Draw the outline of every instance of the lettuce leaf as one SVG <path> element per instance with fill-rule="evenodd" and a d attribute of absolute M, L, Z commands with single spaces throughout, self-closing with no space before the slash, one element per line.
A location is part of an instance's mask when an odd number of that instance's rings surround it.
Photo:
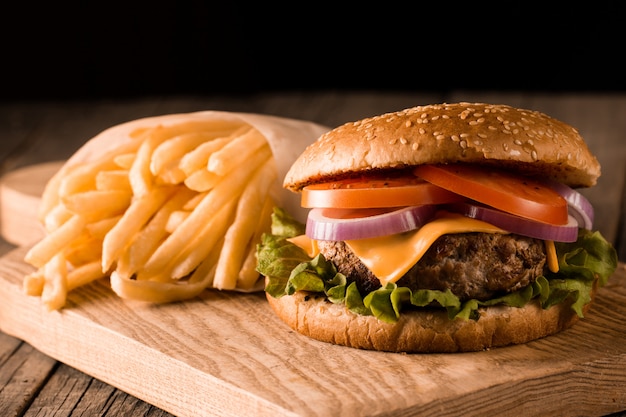
<path fill-rule="evenodd" d="M 426 290 L 413 291 L 406 287 L 398 287 L 394 282 L 364 295 L 360 294 L 355 283 L 348 284 L 345 276 L 337 271 L 335 266 L 320 254 L 312 259 L 299 247 L 291 243 L 287 239 L 304 233 L 304 226 L 280 208 L 275 208 L 272 217 L 272 233 L 264 235 L 257 249 L 257 271 L 269 279 L 264 290 L 275 298 L 292 294 L 296 291 L 323 292 L 331 302 L 343 304 L 356 314 L 373 315 L 382 321 L 392 323 L 397 321 L 402 311 L 409 308 L 428 308 L 439 306 L 447 309 L 448 317 L 477 320 L 479 307 L 501 304 L 516 307 L 522 307 L 531 300 L 538 299 L 544 309 L 571 298 L 572 308 L 578 316 L 583 317 L 583 307 L 590 302 L 594 282 L 597 278 L 598 286 L 604 286 L 617 267 L 618 262 L 616 250 L 599 233 L 580 229 L 578 240 L 572 243 L 556 243 L 559 266 L 559 273 L 550 273 L 540 277 L 530 285 L 515 292 L 485 301 L 473 300 L 462 301 L 450 291 Z"/>

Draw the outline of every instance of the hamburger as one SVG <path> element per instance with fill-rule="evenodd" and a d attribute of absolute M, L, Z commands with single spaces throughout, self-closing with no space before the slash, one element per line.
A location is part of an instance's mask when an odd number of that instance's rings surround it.
<path fill-rule="evenodd" d="M 420 106 L 344 124 L 323 134 L 296 159 L 284 178 L 283 187 L 301 196 L 301 205 L 309 211 L 306 220 L 299 220 L 278 206 L 272 213 L 272 232 L 265 235 L 257 251 L 257 269 L 265 278 L 266 299 L 277 316 L 297 332 L 320 341 L 362 349 L 396 352 L 469 352 L 529 342 L 568 329 L 588 312 L 598 287 L 605 285 L 617 266 L 616 250 L 593 228 L 593 207 L 577 189 L 595 185 L 601 173 L 600 166 L 576 128 L 536 111 L 482 103 L 455 103 Z"/>

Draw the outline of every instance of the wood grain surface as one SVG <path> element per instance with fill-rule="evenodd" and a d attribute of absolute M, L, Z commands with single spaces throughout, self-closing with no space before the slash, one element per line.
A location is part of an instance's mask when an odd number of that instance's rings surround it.
<path fill-rule="evenodd" d="M 23 275 L 32 269 L 21 261 L 29 241 L 16 224 L 5 225 L 17 227 L 16 242 L 0 241 L 0 315 L 0 415 L 131 415 L 135 416 L 206 415 L 425 415 L 604 415 L 626 410 L 626 331 L 624 327 L 626 271 L 623 262 L 584 320 L 566 332 L 524 345 L 468 354 L 408 355 L 361 351 L 323 344 L 293 333 L 271 314 L 261 294 L 244 295 L 209 291 L 196 301 L 157 307 L 125 302 L 113 295 L 105 280 L 71 293 L 67 310 L 49 313 L 42 309 L 37 298 L 24 297 L 20 286 Z M 603 166 L 603 174 L 597 186 L 584 192 L 596 208 L 596 227 L 617 247 L 622 263 L 626 258 L 626 230 L 624 226 L 626 174 L 626 147 L 622 137 L 626 127 L 626 95 L 564 93 L 484 92 L 458 91 L 447 94 L 415 92 L 324 92 L 260 94 L 251 96 L 180 97 L 101 101 L 0 103 L 0 173 L 13 173 L 20 168 L 66 159 L 92 136 L 115 124 L 145 116 L 211 109 L 254 112 L 303 119 L 331 126 L 388 111 L 434 102 L 477 101 L 508 104 L 543 111 L 578 127 Z"/>
<path fill-rule="evenodd" d="M 104 279 L 70 293 L 67 307 L 60 311 L 48 312 L 43 309 L 38 298 L 25 296 L 21 288 L 22 277 L 33 269 L 21 261 L 25 252 L 22 248 L 11 252 L 0 261 L 0 292 L 4 295 L 0 311 L 0 327 L 3 332 L 24 340 L 47 355 L 178 416 L 189 416 L 209 414 L 275 416 L 396 415 L 467 415 L 540 415 L 566 413 L 574 409 L 578 415 L 606 414 L 626 407 L 626 341 L 626 267 L 622 264 L 607 286 L 600 290 L 595 304 L 584 320 L 562 333 L 523 345 L 462 354 L 399 354 L 356 350 L 315 341 L 294 333 L 275 317 L 261 293 L 247 294 L 207 291 L 195 301 L 158 306 L 125 301 L 115 296 Z"/>

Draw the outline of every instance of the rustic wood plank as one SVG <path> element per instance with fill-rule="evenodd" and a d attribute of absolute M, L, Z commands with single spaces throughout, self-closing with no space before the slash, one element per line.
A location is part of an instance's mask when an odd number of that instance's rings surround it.
<path fill-rule="evenodd" d="M 618 259 L 622 260 L 626 259 L 626 177 L 624 183 L 624 189 L 622 190 L 621 205 L 620 211 L 621 215 L 619 217 L 620 219 L 618 224 L 619 228 L 616 239 L 616 244 L 618 252 Z"/>
<path fill-rule="evenodd" d="M 53 373 L 56 360 L 36 350 L 30 345 L 0 332 L 0 363 L 3 371 L 0 375 L 0 415 L 5 416 L 20 415 L 29 407 L 29 399 L 35 396 L 46 382 L 47 378 Z"/>
<path fill-rule="evenodd" d="M 84 373 L 64 364 L 59 364 L 57 369 L 28 409 L 28 414 L 37 415 L 41 413 L 52 414 L 59 416 L 83 415 L 88 416 L 96 415 L 101 416 L 125 416 L 136 415 L 160 417 L 168 417 L 170 414 L 121 391 Z"/>

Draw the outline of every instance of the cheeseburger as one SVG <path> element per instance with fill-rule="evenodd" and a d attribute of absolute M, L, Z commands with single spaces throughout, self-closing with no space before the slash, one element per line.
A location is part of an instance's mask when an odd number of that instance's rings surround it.
<path fill-rule="evenodd" d="M 266 297 L 278 317 L 299 333 L 321 341 L 363 349 L 397 352 L 464 352 L 529 342 L 564 330 L 586 315 L 598 287 L 604 285 L 617 266 L 616 250 L 593 228 L 593 207 L 576 189 L 595 185 L 600 175 L 600 165 L 575 128 L 537 111 L 480 103 L 460 103 L 421 106 L 345 124 L 322 135 L 297 158 L 284 178 L 283 187 L 301 195 L 301 205 L 309 211 L 302 223 L 280 208 L 274 210 L 271 234 L 266 234 L 258 248 L 258 270 L 266 279 Z"/>

